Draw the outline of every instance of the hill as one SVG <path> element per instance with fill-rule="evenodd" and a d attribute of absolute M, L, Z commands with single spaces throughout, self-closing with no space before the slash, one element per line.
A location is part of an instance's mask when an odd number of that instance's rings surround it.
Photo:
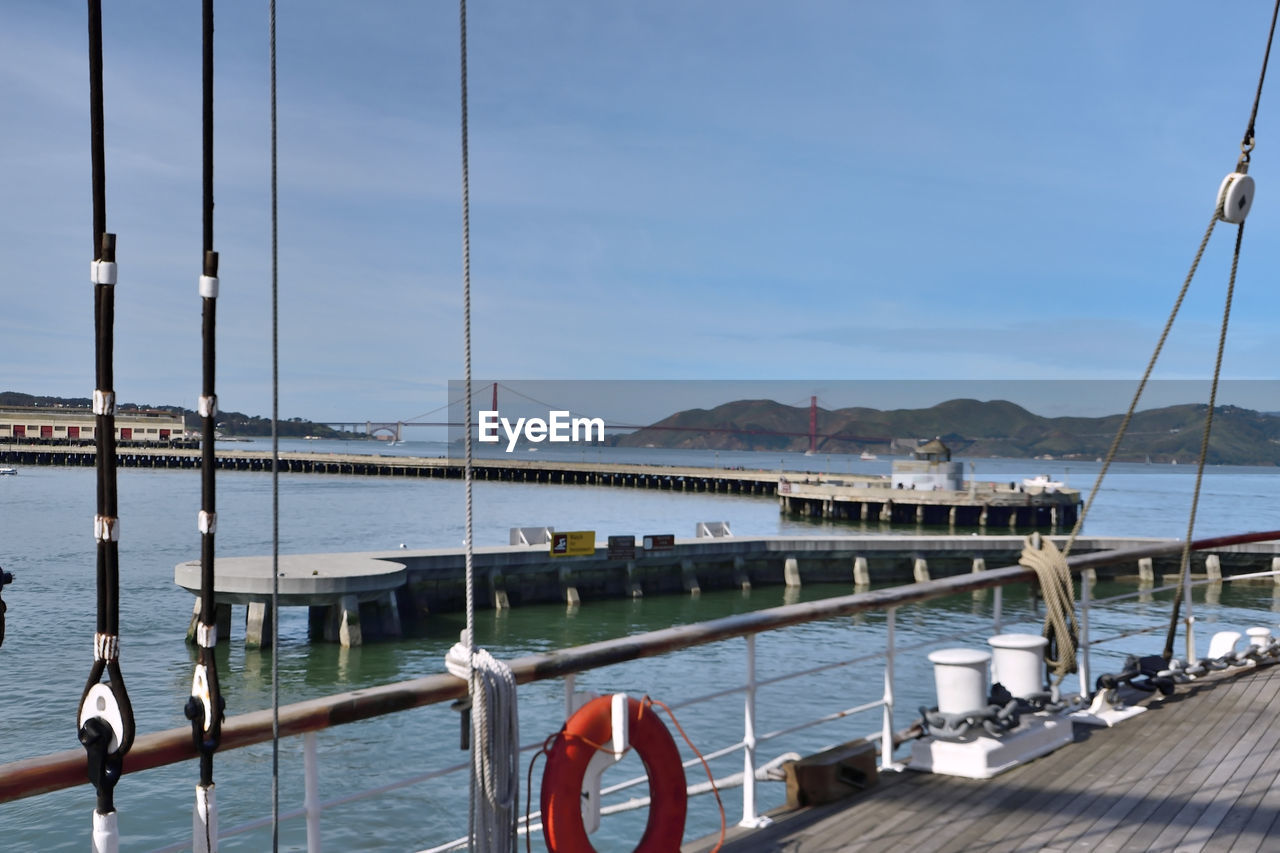
<path fill-rule="evenodd" d="M 271 436 L 271 419 L 229 411 L 219 411 L 217 420 L 220 431 L 229 436 L 254 437 Z M 40 407 L 86 409 L 91 407 L 91 398 L 65 398 L 33 395 L 17 392 L 5 391 L 0 393 L 0 406 L 17 407 Z M 352 438 L 353 434 L 335 430 L 327 426 L 296 418 L 279 421 L 278 430 L 280 437 L 300 437 L 308 435 L 337 439 Z M 181 407 L 166 405 L 120 403 L 118 407 L 121 411 L 162 411 L 183 415 L 186 429 L 191 430 L 199 429 L 200 419 L 196 412 Z"/>
<path fill-rule="evenodd" d="M 956 399 L 923 409 L 880 410 L 860 407 L 817 411 L 817 451 L 824 453 L 861 452 L 902 452 L 916 441 L 940 436 L 958 457 L 1025 457 L 1050 456 L 1061 459 L 1093 459 L 1105 456 L 1123 416 L 1043 418 L 1010 401 Z M 617 445 L 708 449 L 804 452 L 809 446 L 809 408 L 783 405 L 770 400 L 743 400 L 708 409 L 685 410 L 615 440 Z M 1186 404 L 1136 412 L 1117 454 L 1120 460 L 1194 463 L 1198 457 L 1206 411 L 1205 404 Z M 1207 460 L 1211 464 L 1280 465 L 1280 416 L 1231 406 L 1215 408 L 1213 430 Z"/>

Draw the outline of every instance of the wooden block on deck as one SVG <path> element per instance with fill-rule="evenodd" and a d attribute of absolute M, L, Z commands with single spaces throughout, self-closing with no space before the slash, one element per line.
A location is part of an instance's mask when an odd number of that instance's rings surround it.
<path fill-rule="evenodd" d="M 878 752 L 876 746 L 862 738 L 829 749 L 809 757 L 785 764 L 787 807 L 792 808 L 825 804 L 836 801 L 873 787 L 878 782 L 877 759 Z"/>

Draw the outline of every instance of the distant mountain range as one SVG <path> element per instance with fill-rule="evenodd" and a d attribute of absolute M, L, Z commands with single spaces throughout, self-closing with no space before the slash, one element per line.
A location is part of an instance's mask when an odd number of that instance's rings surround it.
<path fill-rule="evenodd" d="M 1085 459 L 1104 457 L 1124 416 L 1044 418 L 1006 400 L 955 399 L 924 409 L 881 410 L 859 407 L 817 411 L 817 451 L 821 453 L 905 453 L 918 440 L 940 437 L 956 456 Z M 803 452 L 809 448 L 809 408 L 782 405 L 771 400 L 742 400 L 707 409 L 688 409 L 613 440 L 618 446 Z M 1199 454 L 1207 405 L 1183 404 L 1135 413 L 1116 458 L 1129 461 L 1195 463 Z M 1215 407 L 1208 464 L 1280 465 L 1280 416 L 1233 406 Z"/>

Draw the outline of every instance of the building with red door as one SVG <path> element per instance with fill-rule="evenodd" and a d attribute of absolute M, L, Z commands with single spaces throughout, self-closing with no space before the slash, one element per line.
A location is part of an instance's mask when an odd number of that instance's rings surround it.
<path fill-rule="evenodd" d="M 90 409 L 55 407 L 0 407 L 0 442 L 72 444 L 91 443 L 95 440 L 96 418 Z M 115 417 L 116 441 L 154 444 L 167 444 L 184 439 L 185 425 L 181 414 L 152 410 L 121 410 Z"/>

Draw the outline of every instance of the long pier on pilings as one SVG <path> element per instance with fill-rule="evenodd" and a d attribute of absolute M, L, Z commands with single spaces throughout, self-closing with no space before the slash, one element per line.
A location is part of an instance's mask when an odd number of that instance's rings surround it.
<path fill-rule="evenodd" d="M 1048 532 L 1070 529 L 1076 522 L 1081 501 L 1078 490 L 1024 487 L 1017 484 L 971 483 L 961 491 L 920 491 L 893 488 L 885 478 L 861 475 L 824 476 L 820 474 L 772 470 L 636 464 L 632 463 L 480 458 L 473 461 L 474 477 L 482 481 L 608 486 L 688 492 L 777 497 L 781 512 L 829 520 L 976 529 L 984 532 L 1037 530 Z M 462 459 L 292 451 L 279 454 L 279 471 L 286 473 L 461 479 L 465 470 Z M 96 449 L 83 446 L 0 444 L 0 465 L 93 466 Z M 202 460 L 198 449 L 129 447 L 118 449 L 117 458 L 122 468 L 199 469 Z M 218 448 L 215 459 L 219 470 L 264 472 L 272 470 L 271 452 Z"/>
<path fill-rule="evenodd" d="M 477 459 L 472 463 L 476 480 L 493 481 L 614 486 L 681 491 L 771 496 L 776 494 L 779 480 L 778 470 L 715 468 L 618 463 Z M 283 473 L 332 474 L 453 479 L 463 478 L 463 459 L 356 454 L 281 452 L 278 469 Z M 93 466 L 96 458 L 94 447 L 4 444 L 0 446 L 0 464 L 13 465 Z M 165 448 L 123 448 L 116 454 L 121 467 L 165 469 L 198 469 L 201 465 L 200 451 Z M 271 452 L 265 451 L 218 449 L 215 454 L 218 470 L 271 471 Z"/>
<path fill-rule="evenodd" d="M 1016 564 L 1026 539 L 1015 535 L 860 535 L 852 536 L 709 537 L 656 541 L 653 548 L 637 547 L 630 556 L 619 556 L 600 543 L 590 555 L 553 557 L 547 545 L 477 547 L 473 557 L 476 607 L 497 610 L 535 604 L 560 603 L 572 608 L 598 601 L 658 595 L 697 595 L 704 591 L 827 583 L 848 584 L 853 589 L 918 582 Z M 464 556 L 460 549 L 405 550 L 362 553 L 294 555 L 281 558 L 281 605 L 310 606 L 311 639 L 351 645 L 426 629 L 433 614 L 463 611 L 466 598 Z M 269 642 L 271 557 L 220 557 L 216 593 L 220 642 L 232 633 L 232 605 L 245 605 L 245 643 L 257 647 Z M 1125 549 L 1160 553 L 1092 569 L 1089 577 L 1132 577 L 1149 588 L 1159 579 L 1172 580 L 1180 570 L 1180 548 L 1174 540 L 1081 536 L 1074 545 L 1073 555 Z M 1212 578 L 1280 568 L 1280 543 L 1255 543 L 1192 553 L 1192 570 L 1196 575 Z M 198 590 L 199 560 L 175 566 L 175 583 L 192 592 Z M 1066 537 L 1049 537 L 1061 547 Z"/>

